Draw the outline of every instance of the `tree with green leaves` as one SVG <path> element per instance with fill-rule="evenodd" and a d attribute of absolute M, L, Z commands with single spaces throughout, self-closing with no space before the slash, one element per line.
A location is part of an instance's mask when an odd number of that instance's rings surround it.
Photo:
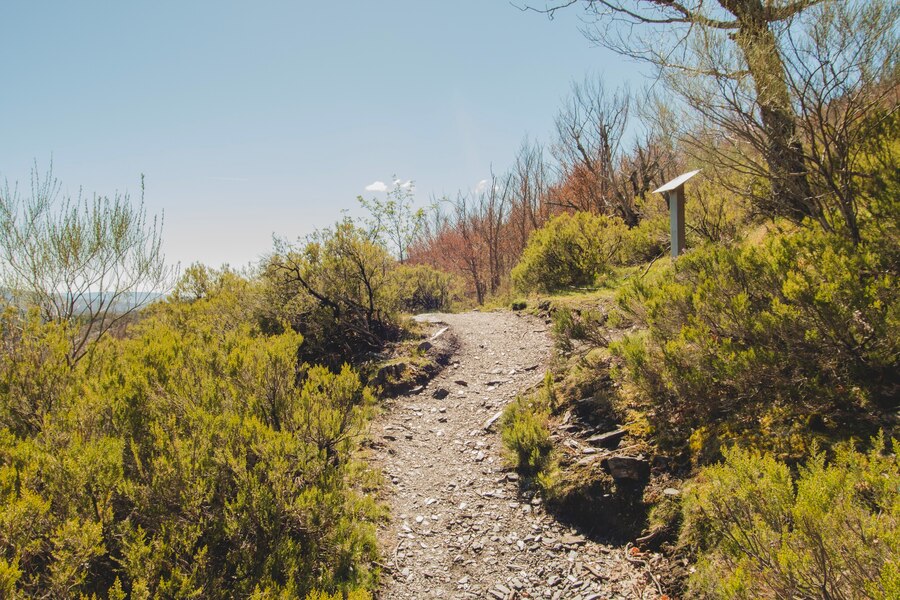
<path fill-rule="evenodd" d="M 93 344 L 124 319 L 169 289 L 176 269 L 167 265 L 162 248 L 162 219 L 148 218 L 143 203 L 144 184 L 141 179 L 141 199 L 135 204 L 128 193 L 111 196 L 73 197 L 61 193 L 61 184 L 52 176 L 52 168 L 41 177 L 36 167 L 32 172 L 30 193 L 22 193 L 17 185 L 6 182 L 0 193 L 0 283 L 9 301 L 22 308 L 37 307 L 45 321 L 69 325 L 69 365 L 74 365 L 88 353 Z"/>
<path fill-rule="evenodd" d="M 412 181 L 403 183 L 395 177 L 393 188 L 388 192 L 385 201 L 377 198 L 366 199 L 361 196 L 357 197 L 359 202 L 368 212 L 370 216 L 366 223 L 373 239 L 381 240 L 387 246 L 392 248 L 398 261 L 403 264 L 407 259 L 409 249 L 422 231 L 425 221 L 425 209 L 414 207 L 414 185 Z"/>

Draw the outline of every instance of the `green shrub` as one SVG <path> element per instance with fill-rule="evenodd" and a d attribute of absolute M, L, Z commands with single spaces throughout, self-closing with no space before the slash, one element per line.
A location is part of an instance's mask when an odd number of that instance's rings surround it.
<path fill-rule="evenodd" d="M 501 436 L 515 463 L 517 469 L 524 475 L 537 476 L 550 464 L 550 454 L 552 447 L 548 423 L 551 410 L 556 402 L 556 395 L 553 387 L 552 378 L 548 372 L 545 378 L 544 386 L 537 392 L 527 397 L 519 396 L 505 408 L 500 422 Z"/>
<path fill-rule="evenodd" d="M 512 279 L 516 288 L 523 292 L 538 291 L 549 292 L 571 287 L 592 285 L 613 266 L 622 262 L 622 245 L 627 229 L 621 219 L 583 212 L 565 213 L 552 218 L 545 226 L 533 232 L 519 262 L 512 272 Z"/>
<path fill-rule="evenodd" d="M 743 232 L 751 222 L 750 201 L 745 197 L 734 193 L 734 189 L 741 188 L 746 189 L 753 184 L 750 177 L 731 173 L 728 186 L 724 186 L 706 177 L 700 177 L 691 183 L 690 199 L 685 203 L 685 216 L 688 246 L 710 242 L 717 243 L 731 243 L 739 240 Z"/>
<path fill-rule="evenodd" d="M 547 458 L 552 447 L 549 437 L 549 430 L 547 426 L 548 415 L 532 401 L 518 397 L 506 410 L 501 424 L 502 438 L 505 445 L 514 455 L 517 469 L 524 474 L 534 475 L 539 472 L 546 462 Z"/>
<path fill-rule="evenodd" d="M 719 444 L 739 438 L 786 455 L 803 455 L 813 436 L 844 438 L 855 434 L 870 435 L 880 416 L 896 405 L 897 365 L 900 352 L 900 315 L 895 264 L 891 264 L 882 248 L 871 245 L 854 246 L 843 237 L 805 228 L 788 234 L 770 236 L 763 245 L 708 246 L 690 251 L 663 275 L 650 282 L 635 281 L 619 298 L 623 307 L 648 332 L 627 337 L 611 347 L 623 361 L 622 378 L 649 415 L 659 442 L 677 447 L 689 443 L 700 462 L 716 458 Z"/>
<path fill-rule="evenodd" d="M 88 358 L 58 377 L 56 354 L 60 329 L 10 313 L 3 318 L 3 338 L 19 362 L 3 360 L 0 402 L 0 594 L 4 597 L 98 597 L 121 598 L 248 597 L 256 590 L 267 590 L 271 597 L 305 597 L 311 590 L 339 591 L 372 588 L 376 578 L 375 522 L 385 514 L 370 494 L 374 478 L 356 455 L 374 398 L 349 366 L 334 372 L 320 366 L 298 369 L 297 356 L 303 337 L 289 329 L 267 336 L 245 308 L 258 298 L 254 284 L 235 284 L 153 306 L 125 337 L 103 339 Z M 39 389 L 46 389 L 55 400 L 26 411 Z"/>
<path fill-rule="evenodd" d="M 433 312 L 437 311 L 446 312 L 452 311 L 460 301 L 463 295 L 464 283 L 459 276 L 441 271 L 426 265 L 414 265 L 403 264 L 395 266 L 390 272 L 388 278 L 389 296 L 393 304 L 401 311 L 410 313 Z"/>
<path fill-rule="evenodd" d="M 669 222 L 667 214 L 663 214 L 642 219 L 636 226 L 627 230 L 623 238 L 623 261 L 628 264 L 640 264 L 645 263 L 668 252 L 670 241 Z"/>
<path fill-rule="evenodd" d="M 69 360 L 70 341 L 69 336 L 71 325 L 66 323 L 54 324 L 43 324 L 36 310 L 23 314 L 12 308 L 8 308 L 0 314 L 0 427 L 5 427 L 15 434 L 25 436 L 38 432 L 47 414 L 66 400 L 73 378 Z"/>
<path fill-rule="evenodd" d="M 573 341 L 586 342 L 591 346 L 598 347 L 605 347 L 609 344 L 604 326 L 606 319 L 605 315 L 599 311 L 591 309 L 574 309 L 566 307 L 560 307 L 552 313 L 552 332 L 557 348 L 567 353 L 574 349 Z"/>
<path fill-rule="evenodd" d="M 311 363 L 325 364 L 335 369 L 345 362 L 356 362 L 381 349 L 387 341 L 395 339 L 398 333 L 396 294 L 392 293 L 390 273 L 394 263 L 387 250 L 349 220 L 344 220 L 331 228 L 315 232 L 299 248 L 281 244 L 276 253 L 268 259 L 265 269 L 267 292 L 265 304 L 274 332 L 284 323 L 304 336 L 305 342 L 300 352 L 303 359 Z"/>
<path fill-rule="evenodd" d="M 789 468 L 769 455 L 734 448 L 725 451 L 725 463 L 704 468 L 685 496 L 682 541 L 700 553 L 696 572 L 689 581 L 691 597 L 730 598 L 900 598 L 900 470 L 896 454 L 882 455 L 883 441 L 877 440 L 872 451 L 864 455 L 847 446 L 838 446 L 834 462 L 827 465 L 823 453 L 815 454 L 794 478 Z"/>

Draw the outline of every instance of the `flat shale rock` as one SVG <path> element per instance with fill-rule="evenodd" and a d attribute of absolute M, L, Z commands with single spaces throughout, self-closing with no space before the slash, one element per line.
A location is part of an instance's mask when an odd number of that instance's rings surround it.
<path fill-rule="evenodd" d="M 629 480 L 637 482 L 648 481 L 650 474 L 650 463 L 646 459 L 638 457 L 622 456 L 613 456 L 601 460 L 601 466 L 616 480 Z"/>
<path fill-rule="evenodd" d="M 618 447 L 622 439 L 626 435 L 627 430 L 621 428 L 616 430 L 591 436 L 585 440 L 589 444 L 609 449 L 614 449 Z"/>

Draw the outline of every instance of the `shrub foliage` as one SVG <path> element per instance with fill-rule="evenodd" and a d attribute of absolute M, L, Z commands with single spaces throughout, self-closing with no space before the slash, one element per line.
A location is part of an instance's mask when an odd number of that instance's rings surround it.
<path fill-rule="evenodd" d="M 823 453 L 815 453 L 795 477 L 787 466 L 768 455 L 735 448 L 725 451 L 725 463 L 705 468 L 685 498 L 685 524 L 681 539 L 704 553 L 690 582 L 691 596 L 721 598 L 897 598 L 900 594 L 900 466 L 896 454 L 882 455 L 883 442 L 879 439 L 868 454 L 858 453 L 846 445 L 838 446 L 834 462 L 827 464 Z"/>
<path fill-rule="evenodd" d="M 881 415 L 896 405 L 900 328 L 896 265 L 877 245 L 854 245 L 844 237 L 806 228 L 787 234 L 770 236 L 762 245 L 744 244 L 732 247 L 710 245 L 688 253 L 658 280 L 633 283 L 621 297 L 622 305 L 647 329 L 612 346 L 624 362 L 624 377 L 641 403 L 647 408 L 660 441 L 677 446 L 691 440 L 699 459 L 715 458 L 718 445 L 724 440 L 751 437 L 761 446 L 788 454 L 806 451 L 810 434 L 843 437 L 853 431 L 872 431 Z"/>
<path fill-rule="evenodd" d="M 218 275 L 196 269 L 191 284 L 178 288 L 193 299 L 177 299 L 157 306 L 123 338 L 105 338 L 89 360 L 70 368 L 66 359 L 66 331 L 11 310 L 0 321 L 0 379 L 0 596 L 8 597 L 211 598 L 254 597 L 304 597 L 311 592 L 366 589 L 376 578 L 374 524 L 383 512 L 363 491 L 375 482 L 354 454 L 373 398 L 352 369 L 298 368 L 297 355 L 303 337 L 289 329 L 268 336 L 245 310 L 256 303 L 260 285 L 227 273 Z"/>
<path fill-rule="evenodd" d="M 391 271 L 389 284 L 391 301 L 403 312 L 414 313 L 441 311 L 451 311 L 461 301 L 464 282 L 458 276 L 438 270 L 426 265 L 416 265 L 400 264 Z"/>
<path fill-rule="evenodd" d="M 550 465 L 552 445 L 550 438 L 549 417 L 556 401 L 556 396 L 550 372 L 545 375 L 544 385 L 538 391 L 526 396 L 519 396 L 504 410 L 500 424 L 502 439 L 517 469 L 525 475 L 532 476 L 538 475 Z"/>
<path fill-rule="evenodd" d="M 547 292 L 581 286 L 590 286 L 613 265 L 621 262 L 622 245 L 627 229 L 622 219 L 584 212 L 562 213 L 553 218 L 543 227 L 533 232 L 518 264 L 512 271 L 512 278 L 516 287 L 523 291 L 542 291 Z"/>
<path fill-rule="evenodd" d="M 328 365 L 335 368 L 345 361 L 359 360 L 367 354 L 380 349 L 386 341 L 394 338 L 397 332 L 395 309 L 389 298 L 389 274 L 393 261 L 386 249 L 350 220 L 344 220 L 333 227 L 316 232 L 298 248 L 281 242 L 266 266 L 266 277 L 270 294 L 266 302 L 272 313 L 270 318 L 274 324 L 288 323 L 292 329 L 303 334 L 305 341 L 302 354 L 304 360 Z"/>

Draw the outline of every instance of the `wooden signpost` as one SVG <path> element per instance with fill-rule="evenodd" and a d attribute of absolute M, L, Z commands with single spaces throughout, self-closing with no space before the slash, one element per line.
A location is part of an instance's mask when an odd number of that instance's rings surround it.
<path fill-rule="evenodd" d="M 683 174 L 670 181 L 652 192 L 666 195 L 668 199 L 670 212 L 671 250 L 672 257 L 675 258 L 685 250 L 685 203 L 684 184 L 701 171 L 695 170 Z"/>

